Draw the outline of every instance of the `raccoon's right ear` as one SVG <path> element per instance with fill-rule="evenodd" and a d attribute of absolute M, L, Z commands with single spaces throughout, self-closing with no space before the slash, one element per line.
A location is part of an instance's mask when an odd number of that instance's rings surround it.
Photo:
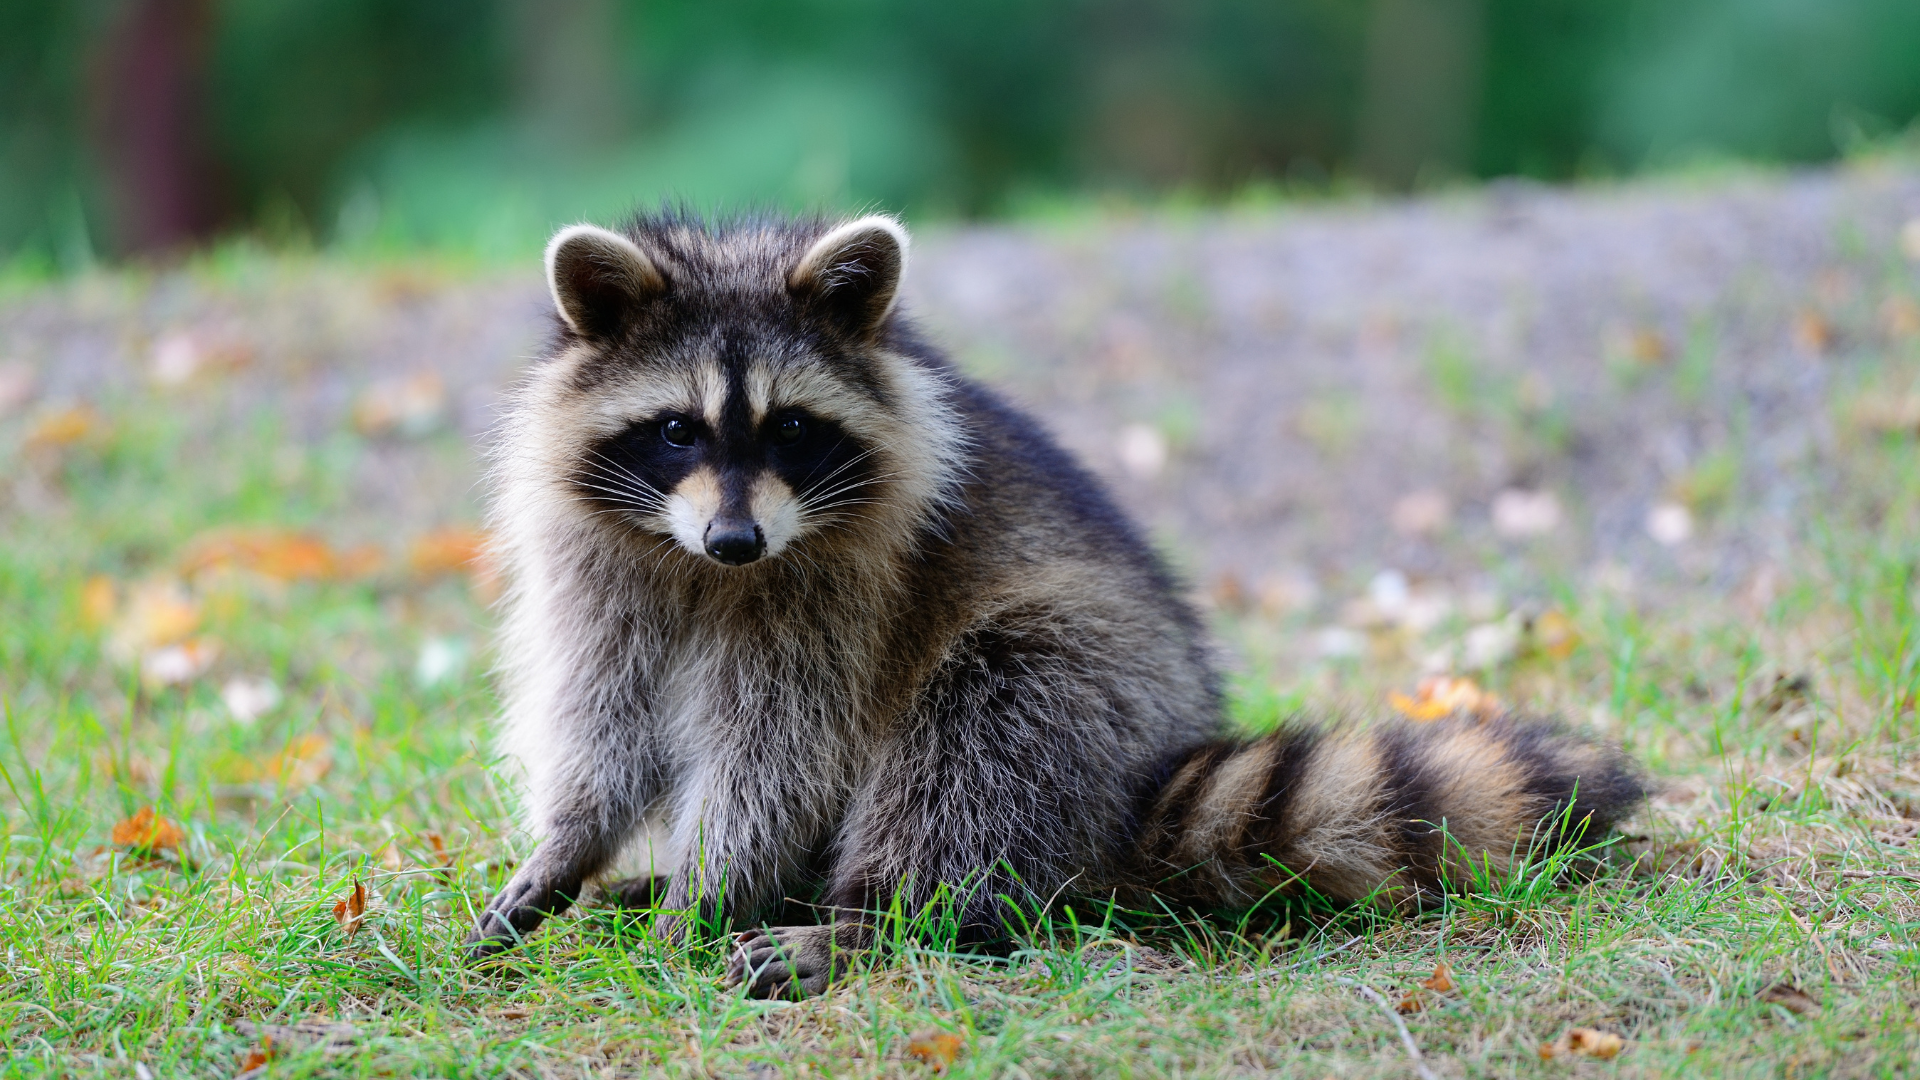
<path fill-rule="evenodd" d="M 787 279 L 790 292 L 818 306 L 833 320 L 857 335 L 872 334 L 885 320 L 893 308 L 906 265 L 909 240 L 905 227 L 887 215 L 871 215 L 840 225 L 817 240 L 801 258 Z"/>
<path fill-rule="evenodd" d="M 628 238 L 598 226 L 579 224 L 558 231 L 547 246 L 545 260 L 550 291 L 560 315 L 577 334 L 590 339 L 610 339 L 632 320 L 642 304 L 666 291 L 666 280 L 652 259 Z"/>

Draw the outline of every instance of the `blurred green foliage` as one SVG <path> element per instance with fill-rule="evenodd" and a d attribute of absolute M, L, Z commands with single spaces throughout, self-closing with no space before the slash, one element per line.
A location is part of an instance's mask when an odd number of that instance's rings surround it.
<path fill-rule="evenodd" d="M 221 222 L 283 241 L 522 254 L 558 221 L 615 214 L 658 199 L 789 208 L 882 205 L 925 215 L 988 217 L 1085 196 L 1221 198 L 1256 185 L 1312 190 L 1348 179 L 1396 187 L 1459 176 L 1597 176 L 1713 155 L 1814 162 L 1908 125 L 1920 110 L 1920 5 L 1910 0 L 549 0 L 67 0 L 0 5 L 0 252 L 58 267 L 127 247 L 124 219 L 143 179 L 117 170 L 99 118 L 117 77 L 112 30 L 141 5 L 199 13 L 202 48 L 194 54 L 209 161 L 203 184 L 218 191 Z M 1423 143 L 1420 133 L 1437 125 L 1460 134 Z"/>

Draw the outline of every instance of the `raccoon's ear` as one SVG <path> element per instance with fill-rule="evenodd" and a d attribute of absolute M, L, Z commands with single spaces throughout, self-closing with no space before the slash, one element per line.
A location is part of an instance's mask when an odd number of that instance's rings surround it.
<path fill-rule="evenodd" d="M 566 227 L 554 235 L 546 250 L 545 260 L 550 291 L 560 315 L 576 333 L 593 340 L 614 337 L 634 316 L 641 305 L 665 291 L 667 281 L 652 259 L 628 238 L 598 226 L 582 224 Z"/>
<path fill-rule="evenodd" d="M 860 336 L 875 331 L 891 312 L 906 265 L 909 237 L 904 227 L 891 216 L 872 215 L 838 226 L 814 243 L 791 272 L 788 281 L 790 292 L 816 306 L 846 329 Z"/>

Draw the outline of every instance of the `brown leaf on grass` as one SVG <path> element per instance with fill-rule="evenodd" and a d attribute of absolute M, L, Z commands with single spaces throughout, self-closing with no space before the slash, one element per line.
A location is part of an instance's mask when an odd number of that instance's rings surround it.
<path fill-rule="evenodd" d="M 1456 984 L 1453 979 L 1450 966 L 1443 961 L 1436 964 L 1431 977 L 1420 982 L 1420 986 L 1438 993 L 1447 993 L 1456 989 Z"/>
<path fill-rule="evenodd" d="M 118 606 L 108 638 L 108 650 L 117 660 L 130 661 L 153 649 L 179 643 L 189 638 L 199 626 L 202 616 L 202 608 L 177 581 L 158 579 L 144 582 L 131 588 L 124 604 Z"/>
<path fill-rule="evenodd" d="M 1907 296 L 1888 296 L 1879 308 L 1882 327 L 1889 336 L 1898 339 L 1920 335 L 1920 303 Z"/>
<path fill-rule="evenodd" d="M 292 740 L 282 750 L 247 770 L 250 779 L 276 783 L 289 788 L 302 788 L 310 786 L 326 776 L 331 767 L 330 743 L 321 735 L 309 733 Z"/>
<path fill-rule="evenodd" d="M 129 818 L 124 819 L 113 826 L 110 837 L 112 843 L 138 855 L 151 857 L 164 850 L 177 848 L 185 841 L 185 834 L 178 825 L 156 814 L 151 806 L 142 808 Z"/>
<path fill-rule="evenodd" d="M 1795 345 L 1804 352 L 1815 355 L 1822 355 L 1830 351 L 1835 342 L 1835 332 L 1829 320 L 1821 313 L 1812 309 L 1803 309 L 1796 316 L 1793 323 L 1792 334 Z"/>
<path fill-rule="evenodd" d="M 1530 628 L 1534 642 L 1540 651 L 1556 660 L 1568 659 L 1581 640 L 1571 619 L 1563 612 L 1556 608 L 1545 612 L 1533 620 Z"/>
<path fill-rule="evenodd" d="M 441 423 L 447 408 L 447 394 L 441 378 L 435 373 L 427 372 L 400 379 L 383 381 L 366 388 L 355 402 L 352 417 L 354 427 L 363 435 L 382 436 L 396 433 L 413 437 L 429 433 Z"/>
<path fill-rule="evenodd" d="M 268 1064 L 276 1055 L 271 1036 L 263 1036 L 260 1045 L 249 1052 L 240 1065 L 237 1077 L 257 1076 L 263 1072 Z"/>
<path fill-rule="evenodd" d="M 1425 997 L 1420 990 L 1416 988 L 1405 993 L 1395 1005 L 1396 1011 L 1403 1015 L 1410 1015 L 1423 1010 L 1426 1006 Z"/>
<path fill-rule="evenodd" d="M 908 1044 L 907 1051 L 909 1056 L 938 1071 L 944 1071 L 954 1062 L 963 1046 L 961 1036 L 951 1032 L 935 1030 L 916 1034 Z"/>
<path fill-rule="evenodd" d="M 1617 1056 L 1625 1047 L 1625 1040 L 1617 1034 L 1590 1028 L 1572 1028 L 1554 1042 L 1542 1044 L 1537 1051 L 1541 1060 L 1551 1060 L 1557 1057 L 1575 1057 L 1580 1056 L 1609 1060 Z"/>
<path fill-rule="evenodd" d="M 1796 1015 L 1807 1016 L 1819 1016 L 1822 1010 L 1819 1000 L 1790 982 L 1781 981 L 1768 986 L 1757 995 L 1758 999 L 1765 1003 L 1779 1006 Z"/>
<path fill-rule="evenodd" d="M 248 571 L 281 581 L 289 581 L 337 576 L 341 567 L 340 557 L 325 540 L 297 531 L 269 528 L 218 529 L 202 535 L 189 546 L 179 565 L 181 574 L 191 576 L 212 570 L 235 569 Z"/>
<path fill-rule="evenodd" d="M 82 624 L 88 629 L 96 631 L 105 628 L 113 619 L 118 606 L 118 590 L 113 580 L 105 575 L 93 575 L 82 585 L 79 601 L 79 612 Z"/>
<path fill-rule="evenodd" d="M 1668 346 L 1663 336 L 1655 329 L 1641 325 L 1630 331 L 1625 340 L 1625 350 L 1630 357 L 1639 363 L 1649 365 L 1658 363 L 1668 358 Z"/>
<path fill-rule="evenodd" d="M 336 902 L 333 908 L 333 915 L 349 940 L 357 933 L 364 921 L 366 906 L 366 891 L 364 885 L 356 877 L 353 881 L 353 889 L 347 897 Z"/>
<path fill-rule="evenodd" d="M 454 863 L 453 857 L 439 833 L 430 832 L 424 835 L 433 850 L 436 862 L 439 866 L 450 868 Z"/>
<path fill-rule="evenodd" d="M 1504 713 L 1505 707 L 1498 697 L 1480 688 L 1470 677 L 1430 676 L 1421 680 L 1413 697 L 1393 691 L 1389 695 L 1389 702 L 1395 710 L 1410 719 L 1422 722 L 1435 720 L 1459 713 L 1486 719 Z"/>
<path fill-rule="evenodd" d="M 453 527 L 433 531 L 416 538 L 409 547 L 407 559 L 409 569 L 416 577 L 427 578 L 463 571 L 475 572 L 477 561 L 483 557 L 487 538 L 484 532 L 473 528 Z"/>
<path fill-rule="evenodd" d="M 25 440 L 25 446 L 30 451 L 54 450 L 101 437 L 108 431 L 108 424 L 95 411 L 83 405 L 52 409 L 41 413 L 29 428 Z"/>

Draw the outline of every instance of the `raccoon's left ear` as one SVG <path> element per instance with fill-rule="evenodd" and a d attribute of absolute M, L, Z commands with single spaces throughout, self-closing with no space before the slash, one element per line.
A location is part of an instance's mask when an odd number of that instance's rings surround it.
<path fill-rule="evenodd" d="M 838 226 L 813 244 L 788 277 L 791 293 L 819 307 L 849 332 L 863 336 L 877 331 L 893 308 L 906 265 L 909 237 L 904 227 L 891 216 L 872 215 Z"/>

